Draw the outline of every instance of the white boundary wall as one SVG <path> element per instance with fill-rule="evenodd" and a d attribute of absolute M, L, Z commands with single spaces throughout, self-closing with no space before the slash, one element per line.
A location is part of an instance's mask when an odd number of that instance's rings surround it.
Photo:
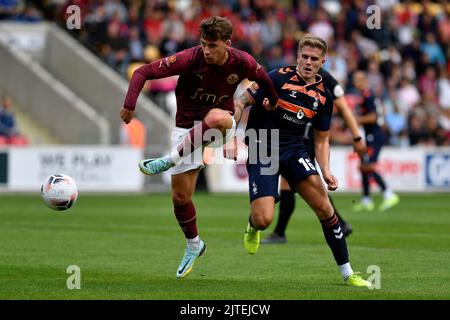
<path fill-rule="evenodd" d="M 0 149 L 0 181 L 0 191 L 38 191 L 45 178 L 50 174 L 63 173 L 70 175 L 76 180 L 80 191 L 144 191 L 144 177 L 137 168 L 137 164 L 143 157 L 142 151 L 127 147 L 77 146 L 48 146 L 23 148 L 15 147 Z M 450 148 L 417 148 L 401 149 L 385 147 L 380 154 L 379 169 L 389 186 L 396 191 L 413 192 L 450 192 Z M 237 162 L 222 158 L 222 148 L 217 148 L 213 154 L 215 158 L 207 160 L 209 164 L 206 168 L 206 174 L 209 190 L 213 192 L 248 192 L 248 187 L 246 165 L 246 148 L 241 145 Z M 360 192 L 361 180 L 358 169 L 359 161 L 358 157 L 353 153 L 351 148 L 333 147 L 331 151 L 331 166 L 333 174 L 338 178 L 339 185 L 338 191 L 355 192 Z M 379 189 L 374 185 L 375 190 Z"/>
<path fill-rule="evenodd" d="M 436 191 L 450 192 L 450 148 L 424 148 L 420 147 L 404 149 L 384 147 L 380 155 L 378 168 L 389 186 L 396 191 L 409 191 L 413 192 L 430 191 Z M 248 192 L 248 187 L 246 165 L 246 148 L 241 145 L 237 162 L 220 158 L 216 161 L 223 164 L 212 164 L 206 168 L 209 187 L 212 192 Z M 332 147 L 330 163 L 333 174 L 338 178 L 339 184 L 338 191 L 357 192 L 361 191 L 361 177 L 358 169 L 359 159 L 351 148 L 339 147 Z M 221 152 L 217 151 L 216 157 L 221 158 Z M 379 189 L 374 185 L 375 190 Z"/>
<path fill-rule="evenodd" d="M 39 192 L 42 183 L 50 174 L 64 173 L 74 178 L 80 191 L 143 191 L 144 177 L 139 171 L 137 165 L 142 158 L 142 151 L 127 147 L 83 146 L 61 146 L 13 148 L 0 149 L 0 154 L 7 155 L 6 173 L 7 179 L 1 189 L 5 191 L 26 191 Z M 5 164 L 0 170 L 5 170 Z"/>

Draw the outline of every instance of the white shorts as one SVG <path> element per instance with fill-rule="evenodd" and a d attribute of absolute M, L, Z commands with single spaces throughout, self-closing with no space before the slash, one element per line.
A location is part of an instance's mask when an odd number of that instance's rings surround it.
<path fill-rule="evenodd" d="M 173 175 L 180 174 L 191 170 L 198 169 L 206 167 L 203 160 L 203 148 L 197 148 L 194 152 L 187 156 L 182 158 L 180 162 L 169 170 L 170 174 Z M 183 139 L 190 130 L 185 128 L 175 127 L 172 132 L 171 139 L 171 149 L 172 151 L 176 150 L 178 146 L 182 143 Z M 224 139 L 217 140 L 208 145 L 208 147 L 213 148 L 217 148 L 222 146 L 226 142 L 232 139 L 236 132 L 236 122 L 233 116 L 232 121 L 233 121 L 232 128 L 228 130 L 226 135 Z"/>

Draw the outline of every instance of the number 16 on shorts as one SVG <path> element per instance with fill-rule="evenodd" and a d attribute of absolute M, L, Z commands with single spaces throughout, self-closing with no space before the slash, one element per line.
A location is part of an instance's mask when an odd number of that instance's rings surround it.
<path fill-rule="evenodd" d="M 314 171 L 316 170 L 314 166 L 311 162 L 309 158 L 299 158 L 299 160 L 298 160 L 304 167 L 306 171 L 314 170 Z"/>

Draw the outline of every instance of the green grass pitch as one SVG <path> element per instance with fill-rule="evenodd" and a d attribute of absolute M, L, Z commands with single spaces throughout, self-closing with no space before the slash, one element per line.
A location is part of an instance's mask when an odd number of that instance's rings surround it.
<path fill-rule="evenodd" d="M 191 274 L 183 280 L 176 279 L 175 273 L 184 252 L 185 241 L 172 212 L 169 194 L 125 195 L 109 195 L 105 196 L 81 194 L 75 207 L 66 212 L 56 212 L 47 208 L 38 195 L 0 195 L 0 299 L 7 299 L 244 299 L 273 300 L 304 299 L 450 299 L 450 194 L 402 194 L 400 204 L 389 212 L 352 213 L 349 208 L 358 195 L 335 193 L 334 200 L 341 213 L 354 226 L 354 232 L 347 240 L 353 269 L 367 277 L 367 266 L 378 265 L 381 271 L 381 288 L 373 290 L 345 286 L 322 234 L 321 226 L 313 213 L 299 197 L 287 234 L 288 244 L 262 246 L 255 256 L 248 255 L 243 247 L 243 232 L 247 222 L 249 207 L 247 195 L 215 195 L 200 193 L 194 196 L 200 234 L 208 246 L 207 254 L 197 261 Z M 81 290 L 69 290 L 66 286 L 68 265 L 78 265 L 81 271 Z M 273 224 L 263 235 L 272 230 Z"/>

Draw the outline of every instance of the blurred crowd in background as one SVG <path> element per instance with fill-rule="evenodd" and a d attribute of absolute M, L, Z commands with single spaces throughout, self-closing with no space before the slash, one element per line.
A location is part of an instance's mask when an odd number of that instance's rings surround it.
<path fill-rule="evenodd" d="M 379 119 L 389 138 L 389 144 L 395 146 L 429 145 L 434 146 L 450 145 L 450 1 L 414 1 L 380 0 L 376 1 L 292 0 L 183 0 L 172 1 L 148 0 L 49 0 L 30 2 L 22 0 L 0 0 L 0 18 L 28 22 L 51 20 L 58 23 L 114 69 L 128 79 L 136 68 L 141 65 L 199 44 L 198 26 L 201 20 L 212 15 L 227 16 L 233 24 L 232 46 L 245 50 L 268 70 L 296 63 L 297 42 L 307 32 L 320 36 L 328 42 L 329 48 L 324 67 L 345 87 L 350 106 L 356 109 L 359 100 L 352 82 L 352 74 L 357 70 L 365 71 L 372 89 L 376 95 L 379 108 L 385 115 Z M 144 89 L 167 112 L 173 112 L 174 104 L 173 93 L 176 83 L 176 77 L 151 82 Z M 332 128 L 333 144 L 351 144 L 351 136 L 340 117 L 336 115 Z M 81 27 L 78 31 L 66 29 L 67 7 L 77 5 L 81 10 Z M 366 21 L 375 11 L 367 12 L 367 8 L 374 4 L 379 11 L 379 28 L 369 29 Z"/>

